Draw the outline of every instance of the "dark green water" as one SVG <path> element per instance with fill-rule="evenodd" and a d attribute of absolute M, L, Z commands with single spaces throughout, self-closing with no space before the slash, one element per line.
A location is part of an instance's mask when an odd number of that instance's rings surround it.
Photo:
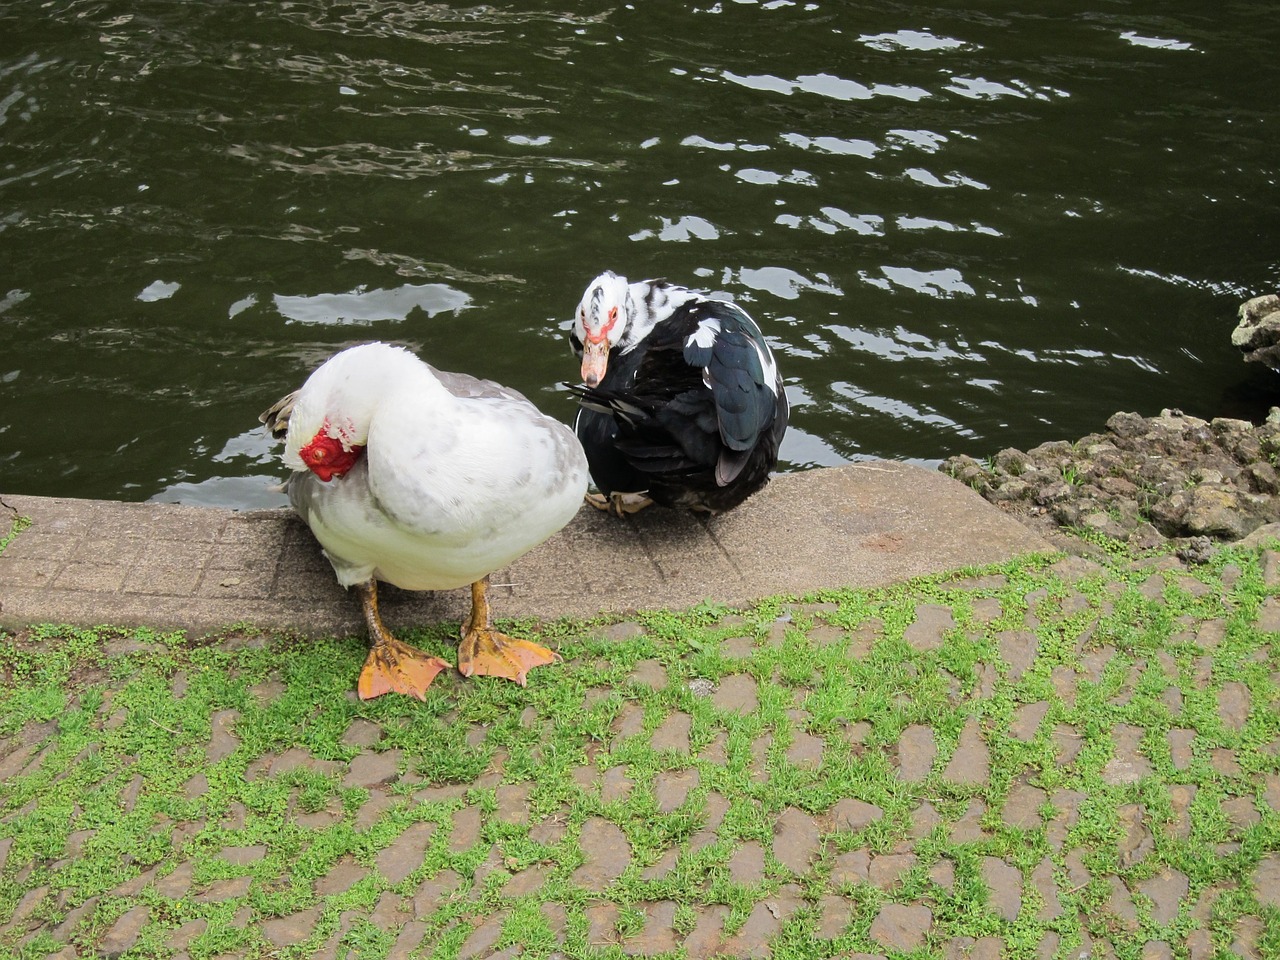
<path fill-rule="evenodd" d="M 573 407 L 556 384 L 577 374 L 562 331 L 587 281 L 604 268 L 727 291 L 745 303 L 775 343 L 794 406 L 785 470 L 878 456 L 931 464 L 957 451 L 978 455 L 1096 431 L 1114 410 L 1259 416 L 1279 394 L 1228 345 L 1237 303 L 1280 286 L 1279 16 L 1271 2 L 901 3 L 790 2 L 501 4 L 471 7 L 403 2 L 0 2 L 0 491 L 251 506 L 280 502 L 265 483 L 281 474 L 255 416 L 335 348 L 369 338 L 406 340 L 436 365 L 503 380 L 566 421 Z"/>

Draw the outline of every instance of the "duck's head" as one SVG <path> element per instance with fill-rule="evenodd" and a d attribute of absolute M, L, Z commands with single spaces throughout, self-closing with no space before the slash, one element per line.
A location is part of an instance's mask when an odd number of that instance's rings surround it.
<path fill-rule="evenodd" d="M 299 391 L 290 412 L 283 462 L 295 471 L 309 470 L 324 482 L 341 477 L 352 469 L 364 453 L 374 412 L 401 368 L 417 360 L 407 350 L 382 343 L 370 343 L 347 349 L 333 356 L 313 372 Z"/>
<path fill-rule="evenodd" d="M 321 480 L 327 482 L 350 471 L 363 454 L 367 440 L 367 427 L 362 431 L 350 415 L 336 410 L 329 411 L 319 400 L 319 395 L 302 393 L 299 397 L 290 415 L 283 460 L 286 466 L 296 471 L 309 470 Z"/>
<path fill-rule="evenodd" d="M 607 270 L 594 279 L 588 286 L 577 309 L 570 338 L 575 354 L 581 359 L 581 378 L 584 383 L 593 387 L 598 385 L 606 373 L 610 350 L 620 344 L 630 325 L 629 312 L 629 289 L 627 279 Z"/>
<path fill-rule="evenodd" d="M 321 480 L 327 482 L 350 471 L 359 460 L 364 451 L 364 445 L 348 439 L 351 425 L 344 423 L 336 425 L 325 419 L 314 434 L 296 451 L 296 459 L 291 459 L 286 450 L 285 463 L 295 469 L 299 469 L 299 464 L 313 473 Z M 299 443 L 306 435 L 299 432 Z"/>
<path fill-rule="evenodd" d="M 652 331 L 656 324 L 670 317 L 675 308 L 693 295 L 687 290 L 658 279 L 630 282 L 625 278 L 607 270 L 589 284 L 578 307 L 570 334 L 570 341 L 575 353 L 582 360 L 581 377 L 586 386 L 596 387 L 605 376 L 611 351 L 625 354 L 636 348 Z"/>

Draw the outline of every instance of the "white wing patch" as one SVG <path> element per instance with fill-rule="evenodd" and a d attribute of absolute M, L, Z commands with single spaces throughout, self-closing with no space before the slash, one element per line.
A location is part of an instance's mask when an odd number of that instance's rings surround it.
<path fill-rule="evenodd" d="M 715 342 L 722 329 L 719 320 L 712 318 L 708 318 L 699 322 L 697 329 L 685 341 L 685 346 L 696 346 L 702 349 L 710 348 Z"/>
<path fill-rule="evenodd" d="M 766 345 L 753 340 L 752 344 L 758 353 L 765 379 L 765 384 L 774 395 L 778 395 L 777 374 L 777 367 L 776 362 Z"/>

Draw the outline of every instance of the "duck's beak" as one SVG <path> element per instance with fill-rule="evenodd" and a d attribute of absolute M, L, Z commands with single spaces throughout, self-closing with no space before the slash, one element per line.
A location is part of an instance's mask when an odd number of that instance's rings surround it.
<path fill-rule="evenodd" d="M 606 372 L 610 345 L 607 337 L 602 336 L 599 340 L 587 339 L 584 343 L 581 370 L 582 381 L 589 387 L 595 387 L 601 382 Z"/>

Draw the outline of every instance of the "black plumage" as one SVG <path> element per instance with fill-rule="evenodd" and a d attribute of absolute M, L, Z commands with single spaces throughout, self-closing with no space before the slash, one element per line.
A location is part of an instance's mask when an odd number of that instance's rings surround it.
<path fill-rule="evenodd" d="M 603 495 L 643 493 L 663 506 L 719 513 L 734 507 L 764 486 L 776 463 L 789 412 L 782 381 L 759 326 L 739 306 L 660 281 L 633 283 L 606 273 L 588 288 L 570 339 L 581 357 L 587 340 L 603 349 L 601 329 L 607 331 L 609 348 L 603 376 L 589 386 L 597 374 L 584 359 L 584 385 L 570 387 L 582 405 L 574 427 L 587 455 L 592 478 Z"/>

